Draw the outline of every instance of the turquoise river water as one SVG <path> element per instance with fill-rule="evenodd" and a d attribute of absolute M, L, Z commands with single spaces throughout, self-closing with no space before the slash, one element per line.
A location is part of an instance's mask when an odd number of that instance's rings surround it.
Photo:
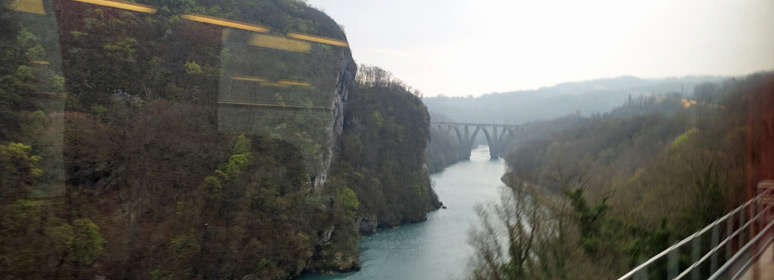
<path fill-rule="evenodd" d="M 442 172 L 431 175 L 436 193 L 447 208 L 428 213 L 427 221 L 421 223 L 405 225 L 392 229 L 381 230 L 376 234 L 368 236 L 360 240 L 361 270 L 356 272 L 340 274 L 303 275 L 302 280 L 355 279 L 464 279 L 467 274 L 468 263 L 473 251 L 466 241 L 471 227 L 478 225 L 478 218 L 475 212 L 475 204 L 497 202 L 498 190 L 503 184 L 500 180 L 506 169 L 503 160 L 490 160 L 487 146 L 480 147 L 472 151 L 471 161 L 463 161 L 448 167 Z"/>

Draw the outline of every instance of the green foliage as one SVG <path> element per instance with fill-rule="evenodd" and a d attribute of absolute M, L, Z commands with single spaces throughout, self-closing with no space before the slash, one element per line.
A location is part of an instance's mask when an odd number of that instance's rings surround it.
<path fill-rule="evenodd" d="M 20 127 L 24 120 L 21 116 L 28 112 L 39 110 L 40 104 L 38 98 L 29 95 L 38 92 L 53 92 L 60 93 L 64 90 L 62 86 L 63 79 L 47 67 L 32 66 L 32 60 L 44 60 L 45 54 L 40 38 L 30 30 L 36 27 L 26 27 L 18 26 L 21 22 L 13 16 L 14 12 L 4 11 L 4 19 L 2 35 L 0 46 L 0 94 L 0 124 L 0 144 L 5 144 L 10 141 L 19 141 L 30 142 L 30 139 L 24 139 L 30 135 L 19 135 L 22 128 Z"/>
<path fill-rule="evenodd" d="M 323 44 L 318 47 L 320 47 L 319 49 L 321 53 L 322 57 L 323 56 L 331 55 L 333 50 L 332 50 L 331 46 Z"/>
<path fill-rule="evenodd" d="M 233 178 L 239 175 L 239 173 L 251 164 L 251 154 L 234 154 L 229 157 L 229 161 L 223 166 L 222 170 L 229 178 Z"/>
<path fill-rule="evenodd" d="M 306 131 L 300 132 L 294 133 L 299 140 L 299 147 L 303 154 L 310 155 L 311 160 L 315 162 L 319 160 L 319 154 L 321 145 L 315 142 L 309 135 Z"/>
<path fill-rule="evenodd" d="M 589 207 L 588 203 L 583 196 L 583 189 L 579 188 L 566 193 L 574 210 L 578 225 L 579 225 L 581 242 L 586 252 L 592 255 L 596 254 L 599 250 L 600 243 L 605 243 L 604 237 L 600 236 L 600 226 L 605 213 L 609 209 L 609 205 L 606 202 L 606 198 L 596 205 Z"/>
<path fill-rule="evenodd" d="M 18 34 L 16 40 L 18 43 L 25 46 L 24 55 L 27 60 L 32 60 L 39 59 L 39 57 L 43 52 L 42 46 L 40 46 L 38 37 L 27 29 L 21 29 Z"/>
<path fill-rule="evenodd" d="M 187 278 L 193 276 L 194 267 L 191 267 L 191 260 L 197 256 L 201 251 L 201 247 L 193 232 L 182 234 L 172 238 L 170 246 L 170 249 L 173 256 L 173 264 L 176 269 L 178 269 L 177 273 L 179 273 L 177 277 Z"/>
<path fill-rule="evenodd" d="M 215 193 L 220 194 L 221 189 L 222 191 L 222 186 L 221 182 L 217 177 L 213 176 L 207 176 L 204 180 L 204 184 Z M 223 178 L 226 179 L 228 178 L 228 174 L 227 176 L 226 174 L 221 172 L 220 174 L 223 174 Z M 221 170 L 216 171 L 217 172 Z"/>
<path fill-rule="evenodd" d="M 61 76 L 53 75 L 52 78 L 52 90 L 57 93 L 64 92 L 65 88 L 65 78 Z"/>
<path fill-rule="evenodd" d="M 47 218 L 50 214 L 44 202 L 39 200 L 19 200 L 11 204 L 0 206 L 0 238 L 5 244 L 0 250 L 0 272 L 7 276 L 37 278 L 71 275 L 76 278 L 88 269 L 102 253 L 104 240 L 101 235 L 97 226 L 90 219 L 76 219 L 71 224 L 62 222 L 58 219 Z"/>
<path fill-rule="evenodd" d="M 247 154 L 252 152 L 251 143 L 249 139 L 243 135 L 239 135 L 235 144 L 231 151 L 232 155 L 243 154 Z"/>
<path fill-rule="evenodd" d="M 52 240 L 55 248 L 57 248 L 57 251 L 64 252 L 69 251 L 73 246 L 75 238 L 72 225 L 68 224 L 62 224 L 57 226 L 52 229 Z"/>
<path fill-rule="evenodd" d="M 150 272 L 149 275 L 150 276 L 152 280 L 158 280 L 163 279 L 160 276 L 161 271 L 159 269 L 155 269 Z"/>
<path fill-rule="evenodd" d="M 349 216 L 353 219 L 355 219 L 357 215 L 357 211 L 359 207 L 359 202 L 355 193 L 352 189 L 345 187 L 344 186 L 339 197 L 339 198 L 348 216 Z"/>
<path fill-rule="evenodd" d="M 694 127 L 677 137 L 672 143 L 671 147 L 673 148 L 677 148 L 681 145 L 685 143 L 689 138 L 693 136 L 699 132 L 697 128 L 695 127 Z"/>
<path fill-rule="evenodd" d="M 287 20 L 288 23 L 283 32 L 287 33 L 290 32 L 309 33 L 313 33 L 316 29 L 317 23 L 309 19 L 294 18 L 289 16 L 288 15 Z M 293 5 L 292 3 L 289 5 Z"/>
<path fill-rule="evenodd" d="M 83 32 L 76 30 L 72 30 L 74 31 L 70 31 L 70 34 L 75 37 L 84 36 L 82 35 L 87 35 L 88 33 Z"/>
<path fill-rule="evenodd" d="M 0 185 L 3 185 L 0 189 L 0 204 L 26 198 L 31 190 L 30 188 L 36 184 L 36 179 L 43 175 L 43 170 L 39 167 L 40 163 L 41 157 L 37 155 L 32 155 L 32 150 L 31 146 L 21 143 L 10 143 L 6 146 L 0 144 Z"/>
<path fill-rule="evenodd" d="M 184 64 L 184 65 L 186 73 L 190 75 L 199 74 L 203 73 L 202 72 L 201 66 L 198 64 L 194 62 L 189 61 Z"/>
<path fill-rule="evenodd" d="M 226 175 L 226 178 L 235 178 L 244 170 L 252 164 L 252 160 L 253 158 L 251 148 L 251 144 L 248 138 L 240 134 L 236 143 L 232 149 L 232 153 L 229 157 L 229 160 L 217 171 L 219 171 Z"/>
<path fill-rule="evenodd" d="M 116 56 L 125 59 L 131 59 L 136 52 L 136 49 L 138 44 L 137 40 L 133 38 L 122 38 L 112 43 L 104 44 L 103 48 L 109 55 Z"/>
<path fill-rule="evenodd" d="M 48 242 L 46 237 L 41 235 L 46 229 L 46 224 L 44 207 L 42 201 L 20 199 L 11 203 L 6 203 L 0 204 L 0 241 L 4 242 L 0 250 L 0 272 L 6 277 L 13 278 L 32 277 L 36 272 L 42 270 L 38 266 L 43 253 L 43 248 L 36 244 Z M 53 248 L 46 248 L 44 249 L 50 250 Z M 55 253 L 59 251 L 48 251 Z"/>
<path fill-rule="evenodd" d="M 48 119 L 45 113 L 41 110 L 37 110 L 33 112 L 27 117 L 27 119 L 25 125 L 26 126 L 30 126 L 37 129 L 40 129 L 48 125 Z"/>
<path fill-rule="evenodd" d="M 92 110 L 97 117 L 99 118 L 103 118 L 108 109 L 101 105 L 97 104 L 93 106 L 92 105 Z"/>
<path fill-rule="evenodd" d="M 40 156 L 34 155 L 29 155 L 31 147 L 22 143 L 11 143 L 6 147 L 0 146 L 0 154 L 10 161 L 14 162 L 19 163 L 21 169 L 25 169 L 29 170 L 29 174 L 34 177 L 38 177 L 42 175 L 42 170 L 38 166 L 40 160 Z"/>
<path fill-rule="evenodd" d="M 69 244 L 69 252 L 68 259 L 73 262 L 78 266 L 90 266 L 99 256 L 102 253 L 104 240 L 99 232 L 99 228 L 90 219 L 75 219 L 73 223 L 69 233 L 72 238 L 63 243 L 65 244 Z"/>
<path fill-rule="evenodd" d="M 382 117 L 380 112 L 375 110 L 372 114 L 377 126 L 381 128 L 384 121 Z"/>
<path fill-rule="evenodd" d="M 2 216 L 2 226 L 0 230 L 5 233 L 9 233 L 21 236 L 25 235 L 32 230 L 40 221 L 40 215 L 42 212 L 42 201 L 21 199 L 7 205 L 1 209 L 5 212 Z"/>

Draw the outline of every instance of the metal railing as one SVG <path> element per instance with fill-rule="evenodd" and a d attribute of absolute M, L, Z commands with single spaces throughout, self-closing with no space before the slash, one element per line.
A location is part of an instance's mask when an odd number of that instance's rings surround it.
<path fill-rule="evenodd" d="M 644 262 L 618 279 L 659 279 L 664 277 L 668 279 L 684 279 L 688 277 L 692 279 L 739 279 L 774 239 L 774 221 L 772 211 L 774 203 L 770 197 L 774 197 L 774 181 L 764 181 L 759 184 L 757 195 L 740 206 L 693 234 L 678 242 Z M 690 256 L 690 263 L 685 260 L 685 256 L 681 257 L 681 248 L 691 243 Z M 725 227 L 725 234 L 721 237 L 723 227 Z M 666 258 L 666 267 L 664 267 L 664 258 Z M 750 218 L 744 217 L 749 212 Z"/>

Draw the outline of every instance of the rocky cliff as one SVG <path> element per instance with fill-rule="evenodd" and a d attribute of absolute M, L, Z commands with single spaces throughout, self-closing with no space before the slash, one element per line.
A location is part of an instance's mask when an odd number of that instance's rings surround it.
<path fill-rule="evenodd" d="M 335 183 L 355 192 L 360 205 L 356 216 L 360 233 L 374 233 L 378 227 L 392 227 L 404 223 L 425 221 L 427 212 L 441 206 L 432 187 L 425 164 L 425 152 L 429 139 L 429 118 L 427 110 L 418 97 L 401 86 L 387 85 L 380 86 L 366 85 L 361 83 L 355 93 L 351 95 L 345 111 L 344 127 L 340 142 L 341 148 L 332 172 L 337 179 Z"/>

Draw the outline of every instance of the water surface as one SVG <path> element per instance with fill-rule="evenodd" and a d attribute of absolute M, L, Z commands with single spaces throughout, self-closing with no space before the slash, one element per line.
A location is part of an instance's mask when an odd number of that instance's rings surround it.
<path fill-rule="evenodd" d="M 505 170 L 504 160 L 490 160 L 487 146 L 481 146 L 471 152 L 471 160 L 458 163 L 448 167 L 443 171 L 431 176 L 436 193 L 447 208 L 429 213 L 427 221 L 421 223 L 406 225 L 393 229 L 381 230 L 377 233 L 360 240 L 361 263 L 362 267 L 360 271 L 343 274 L 321 275 L 307 275 L 301 278 L 305 280 L 347 279 L 463 279 L 466 275 L 469 259 L 473 252 L 472 248 L 467 244 L 467 236 L 471 227 L 479 223 L 474 207 L 475 203 L 494 203 L 497 198 L 497 188 L 503 185 L 500 180 Z"/>

